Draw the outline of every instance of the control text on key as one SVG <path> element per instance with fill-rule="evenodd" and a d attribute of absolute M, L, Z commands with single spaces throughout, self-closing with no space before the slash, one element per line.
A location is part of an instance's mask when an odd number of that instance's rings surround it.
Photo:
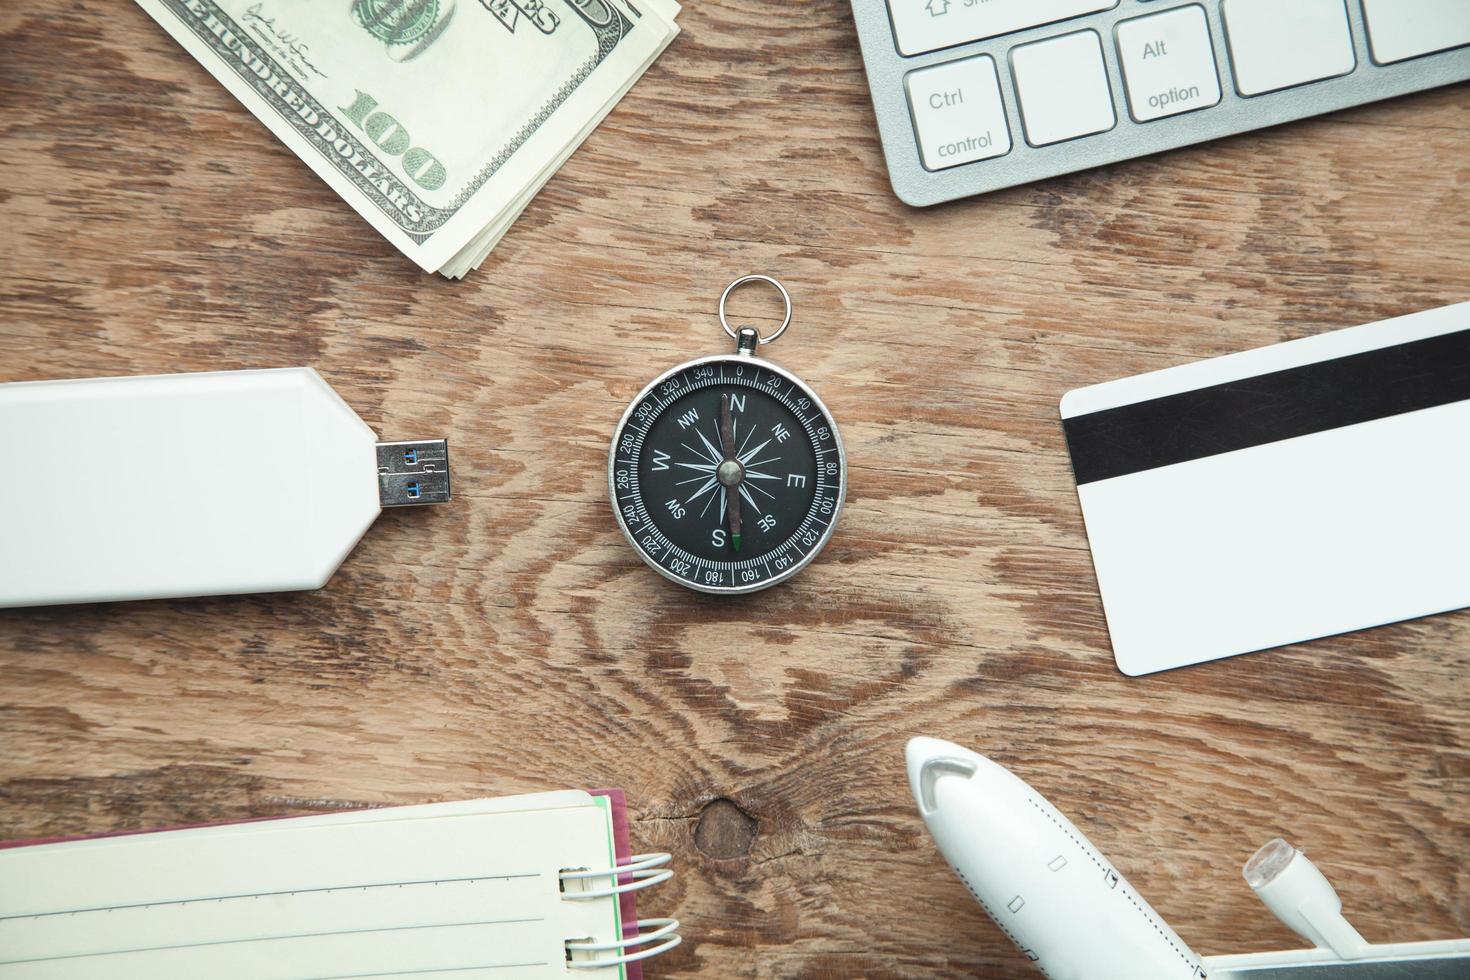
<path fill-rule="evenodd" d="M 932 171 L 1010 153 L 1011 141 L 1000 92 L 995 61 L 988 56 L 979 56 L 911 72 L 905 80 L 923 164 Z"/>

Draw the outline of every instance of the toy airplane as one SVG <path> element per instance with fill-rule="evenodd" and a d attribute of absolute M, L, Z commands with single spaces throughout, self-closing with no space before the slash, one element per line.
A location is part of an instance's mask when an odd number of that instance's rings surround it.
<path fill-rule="evenodd" d="M 1062 813 L 1012 772 L 984 757 L 946 741 L 914 737 L 905 750 L 910 786 L 925 822 L 941 853 L 1001 930 L 1052 980 L 1425 980 L 1464 980 L 1470 976 L 1470 939 L 1390 944 L 1368 944 L 1341 914 L 1341 902 L 1331 885 L 1302 852 L 1279 838 L 1263 846 L 1245 866 L 1244 877 L 1269 909 L 1314 949 L 1206 957 L 1195 954 L 1115 868 Z"/>

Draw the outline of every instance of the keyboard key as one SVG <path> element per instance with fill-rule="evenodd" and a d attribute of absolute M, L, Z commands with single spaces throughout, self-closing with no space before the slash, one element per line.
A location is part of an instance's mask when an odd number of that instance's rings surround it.
<path fill-rule="evenodd" d="M 1378 64 L 1385 65 L 1461 46 L 1470 45 L 1470 3 L 1465 0 L 1363 0 L 1364 13 L 1373 60 Z"/>
<path fill-rule="evenodd" d="M 1038 147 L 1110 130 L 1117 123 L 1099 34 L 1086 30 L 1016 47 L 1011 50 L 1011 64 L 1027 142 Z"/>
<path fill-rule="evenodd" d="M 967 0 L 887 0 L 899 53 L 909 56 L 1010 33 L 1116 7 L 1118 0 Z"/>
<path fill-rule="evenodd" d="M 1345 0 L 1222 0 L 1222 10 L 1237 89 L 1242 96 L 1250 97 L 1350 73 L 1356 65 Z"/>
<path fill-rule="evenodd" d="M 988 54 L 909 72 L 905 81 L 924 167 L 934 171 L 1010 153 L 1012 144 L 1000 91 L 995 61 Z"/>
<path fill-rule="evenodd" d="M 1215 57 L 1204 9 L 1196 4 L 1121 22 L 1116 27 L 1116 37 L 1131 116 L 1136 122 L 1145 122 L 1213 106 L 1219 103 L 1221 94 Z"/>

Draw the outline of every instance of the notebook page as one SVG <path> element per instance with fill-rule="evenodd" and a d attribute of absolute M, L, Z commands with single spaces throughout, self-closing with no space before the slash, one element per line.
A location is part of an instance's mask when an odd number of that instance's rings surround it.
<path fill-rule="evenodd" d="M 493 813 L 589 805 L 593 796 L 585 791 L 568 790 L 509 796 L 423 804 L 370 807 L 288 817 L 276 817 L 194 826 L 158 828 L 151 832 L 194 835 L 233 834 L 246 827 L 267 826 L 273 821 L 289 820 L 298 825 L 321 825 L 443 817 L 462 813 Z M 75 847 L 111 844 L 119 837 L 139 836 L 139 832 L 126 831 L 115 834 L 96 835 L 72 839 L 46 839 L 35 841 L 0 841 L 0 850 L 54 843 Z"/>
<path fill-rule="evenodd" d="M 393 820 L 394 809 L 23 848 L 0 852 L 0 979 L 209 977 L 322 978 L 451 975 L 520 979 L 565 972 L 564 940 L 573 936 L 612 941 L 620 931 L 616 901 L 568 902 L 562 896 L 557 872 L 564 867 L 607 867 L 614 860 L 607 801 L 590 799 L 577 806 L 481 814 L 447 805 L 446 817 L 419 816 Z"/>

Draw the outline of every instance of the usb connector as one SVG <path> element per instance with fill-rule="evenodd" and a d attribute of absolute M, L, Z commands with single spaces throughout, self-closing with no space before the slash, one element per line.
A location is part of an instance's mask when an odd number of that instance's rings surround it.
<path fill-rule="evenodd" d="M 451 499 L 447 439 L 376 443 L 380 505 L 384 507 L 409 506 L 446 503 Z"/>

